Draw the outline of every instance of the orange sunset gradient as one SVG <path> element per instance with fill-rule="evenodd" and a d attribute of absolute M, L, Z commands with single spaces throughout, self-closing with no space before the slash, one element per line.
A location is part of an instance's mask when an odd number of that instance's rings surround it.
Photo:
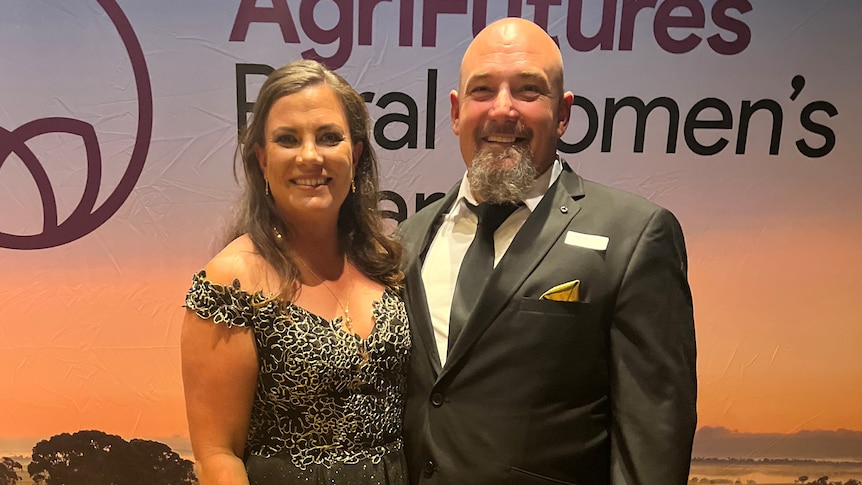
<path fill-rule="evenodd" d="M 862 358 L 858 357 L 862 333 L 857 307 L 862 290 L 862 278 L 856 270 L 862 267 L 862 228 L 824 227 L 800 248 L 798 229 L 788 225 L 754 233 L 688 234 L 690 277 L 694 295 L 699 355 L 699 426 L 721 426 L 741 431 L 789 433 L 816 429 L 862 429 L 858 404 L 862 399 Z M 127 437 L 187 436 L 178 347 L 184 295 L 192 275 L 207 260 L 178 260 L 168 265 L 142 261 L 121 266 L 109 257 L 103 266 L 89 264 L 75 269 L 59 266 L 49 270 L 39 269 L 37 253 L 0 250 L 0 366 L 7 380 L 0 388 L 0 439 L 43 438 L 62 432 L 97 429 Z M 85 243 L 64 251 L 86 250 Z M 64 253 L 62 259 L 81 259 Z"/>

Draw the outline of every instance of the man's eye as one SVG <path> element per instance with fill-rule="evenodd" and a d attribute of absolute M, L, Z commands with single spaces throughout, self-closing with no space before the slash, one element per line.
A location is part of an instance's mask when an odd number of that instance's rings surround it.
<path fill-rule="evenodd" d="M 521 88 L 521 91 L 530 95 L 540 95 L 546 92 L 541 86 L 535 85 L 526 85 Z"/>
<path fill-rule="evenodd" d="M 526 100 L 534 100 L 539 98 L 544 92 L 539 86 L 533 85 L 524 85 L 519 91 L 520 98 Z"/>

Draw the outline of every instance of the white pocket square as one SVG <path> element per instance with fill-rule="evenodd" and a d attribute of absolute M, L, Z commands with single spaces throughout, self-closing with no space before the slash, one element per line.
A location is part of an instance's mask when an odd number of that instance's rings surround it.
<path fill-rule="evenodd" d="M 574 231 L 568 231 L 565 238 L 565 244 L 575 246 L 601 251 L 605 251 L 607 249 L 609 238 L 605 236 L 582 233 Z"/>

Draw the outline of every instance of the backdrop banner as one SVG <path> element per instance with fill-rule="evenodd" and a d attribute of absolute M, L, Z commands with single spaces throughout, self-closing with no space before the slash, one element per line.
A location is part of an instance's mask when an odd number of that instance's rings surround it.
<path fill-rule="evenodd" d="M 564 54 L 566 88 L 576 93 L 572 123 L 558 148 L 572 167 L 584 177 L 642 195 L 676 213 L 687 239 L 698 343 L 699 417 L 691 478 L 692 482 L 847 483 L 862 479 L 862 359 L 862 321 L 855 303 L 862 293 L 862 160 L 862 94 L 862 3 L 855 0 L 816 2 L 804 0 L 183 0 L 87 0 L 63 1 L 5 0 L 0 7 L 0 336 L 0 367 L 7 379 L 0 389 L 0 458 L 0 478 L 6 469 L 31 484 L 64 466 L 47 458 L 87 440 L 133 448 L 142 456 L 166 453 L 184 484 L 191 460 L 180 373 L 179 338 L 185 293 L 193 275 L 222 247 L 238 189 L 234 176 L 237 131 L 244 125 L 265 74 L 294 59 L 315 58 L 336 69 L 367 99 L 384 190 L 382 206 L 393 227 L 450 188 L 465 171 L 449 116 L 449 93 L 457 84 L 460 57 L 475 34 L 492 20 L 513 15 L 536 21 L 554 37 Z"/>

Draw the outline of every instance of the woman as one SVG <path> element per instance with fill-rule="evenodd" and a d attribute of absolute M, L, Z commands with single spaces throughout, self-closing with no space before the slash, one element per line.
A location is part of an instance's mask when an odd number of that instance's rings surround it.
<path fill-rule="evenodd" d="M 400 246 L 384 235 L 379 214 L 376 160 L 369 141 L 369 119 L 363 98 L 341 77 L 314 61 L 297 61 L 274 71 L 261 87 L 248 128 L 240 140 L 246 182 L 245 195 L 234 233 L 235 238 L 195 277 L 186 298 L 187 311 L 181 338 L 183 376 L 191 440 L 201 485 L 324 483 L 407 483 L 401 436 L 404 377 L 410 342 L 404 305 L 395 292 L 403 276 L 399 270 Z"/>

